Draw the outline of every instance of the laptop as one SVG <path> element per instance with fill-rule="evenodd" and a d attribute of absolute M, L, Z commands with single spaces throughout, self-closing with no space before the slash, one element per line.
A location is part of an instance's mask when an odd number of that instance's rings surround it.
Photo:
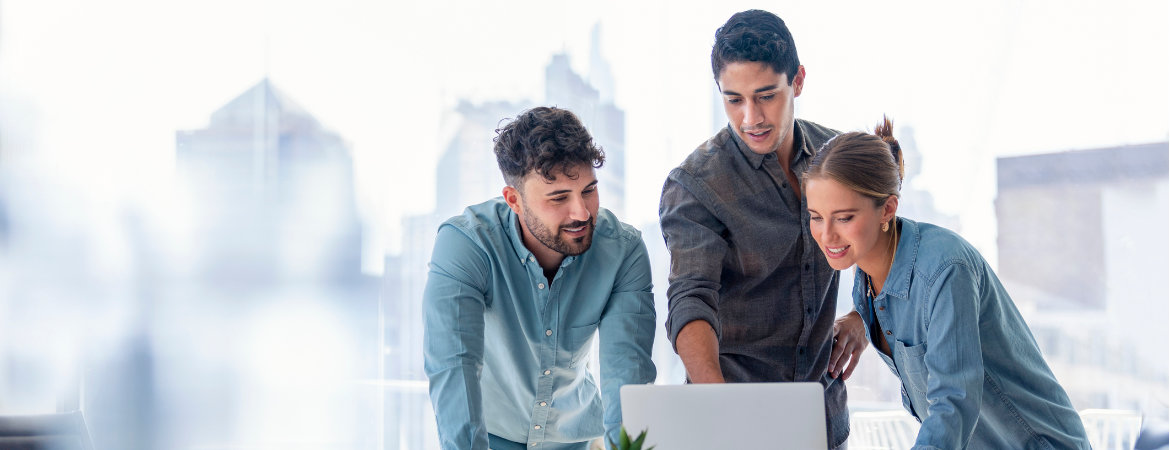
<path fill-rule="evenodd" d="M 644 448 L 653 445 L 662 450 L 763 449 L 827 449 L 827 440 L 823 385 L 815 382 L 782 382 L 778 383 L 747 383 L 660 385 L 624 385 L 620 391 L 624 427 L 633 439 L 643 430 L 647 431 Z"/>

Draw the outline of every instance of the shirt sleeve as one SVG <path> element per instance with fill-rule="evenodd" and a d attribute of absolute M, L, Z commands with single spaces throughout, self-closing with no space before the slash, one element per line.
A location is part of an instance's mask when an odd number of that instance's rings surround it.
<path fill-rule="evenodd" d="M 928 373 L 926 398 L 929 404 L 929 416 L 923 420 L 914 449 L 930 449 L 967 448 L 980 414 L 984 376 L 980 330 L 980 288 L 971 268 L 961 263 L 954 263 L 943 269 L 929 291 L 931 298 L 925 307 L 929 307 L 924 362 Z"/>
<path fill-rule="evenodd" d="M 715 206 L 706 204 L 699 198 L 713 198 L 704 186 L 684 171 L 675 168 L 668 177 L 664 186 L 659 210 L 661 230 L 670 254 L 670 269 L 668 295 L 668 314 L 666 325 L 669 340 L 675 346 L 678 333 L 687 323 L 696 320 L 704 320 L 711 324 L 717 336 L 721 336 L 721 327 L 717 317 L 722 261 L 729 248 L 723 236 L 727 229 L 712 210 Z"/>
<path fill-rule="evenodd" d="M 645 244 L 639 236 L 637 243 L 621 263 L 613 290 L 603 311 L 599 326 L 599 337 L 600 367 L 604 413 L 603 422 L 608 440 L 616 443 L 622 422 L 620 398 L 620 387 L 626 384 L 643 384 L 653 382 L 656 376 L 656 369 L 651 358 L 656 316 L 654 306 L 651 271 Z"/>
<path fill-rule="evenodd" d="M 484 356 L 484 330 L 485 288 L 489 274 L 488 261 L 483 250 L 461 231 L 451 225 L 443 225 L 438 232 L 423 296 L 424 343 L 424 368 L 429 381 L 430 396 L 435 412 L 441 447 L 445 450 L 488 450 L 488 436 L 483 415 L 480 379 Z"/>

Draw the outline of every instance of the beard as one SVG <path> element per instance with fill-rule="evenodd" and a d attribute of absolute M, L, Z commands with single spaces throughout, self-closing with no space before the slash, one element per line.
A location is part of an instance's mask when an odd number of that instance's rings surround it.
<path fill-rule="evenodd" d="M 576 221 L 558 226 L 554 231 L 538 220 L 524 202 L 523 206 L 525 224 L 534 237 L 544 246 L 566 256 L 576 256 L 585 252 L 591 246 L 595 217 L 591 217 L 586 221 Z M 578 228 L 583 226 L 587 227 L 585 235 L 574 238 L 567 238 L 561 230 L 565 228 Z"/>

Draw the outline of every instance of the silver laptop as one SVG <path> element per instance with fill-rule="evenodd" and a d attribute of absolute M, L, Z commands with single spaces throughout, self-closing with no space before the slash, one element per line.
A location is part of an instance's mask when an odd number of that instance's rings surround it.
<path fill-rule="evenodd" d="M 748 383 L 661 385 L 626 385 L 621 388 L 623 423 L 632 439 L 646 429 L 646 443 L 662 450 L 765 449 L 827 449 L 827 440 L 823 385 L 813 382 L 787 382 L 783 383 Z"/>

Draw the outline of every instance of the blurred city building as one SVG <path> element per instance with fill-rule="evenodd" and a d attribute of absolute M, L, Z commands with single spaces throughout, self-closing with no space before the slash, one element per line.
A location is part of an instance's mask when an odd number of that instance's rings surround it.
<path fill-rule="evenodd" d="M 264 79 L 213 113 L 207 128 L 177 132 L 176 169 L 191 201 L 192 239 L 214 245 L 195 245 L 191 260 L 194 276 L 227 280 L 305 282 L 307 277 L 317 280 L 344 283 L 360 279 L 361 224 L 355 209 L 352 160 L 349 149 L 339 135 L 323 127 L 311 114 Z"/>
<path fill-rule="evenodd" d="M 379 429 L 376 387 L 378 357 L 378 280 L 361 274 L 362 224 L 355 207 L 352 157 L 347 143 L 265 78 L 211 114 L 207 127 L 176 132 L 176 171 L 180 206 L 186 217 L 181 230 L 174 230 L 175 242 L 159 245 L 170 250 L 158 276 L 143 276 L 145 280 L 163 279 L 142 308 L 152 313 L 144 374 L 154 382 L 154 417 L 135 433 L 152 426 L 162 430 L 148 448 L 178 448 L 314 442 L 322 446 L 373 446 Z"/>
<path fill-rule="evenodd" d="M 1078 409 L 1105 408 L 1137 410 L 1163 421 L 1167 420 L 1167 355 L 1170 336 L 1165 325 L 1170 309 L 1167 281 L 1170 265 L 1166 227 L 1170 220 L 1168 189 L 1168 143 L 1160 143 L 998 158 L 998 195 L 996 202 L 1000 277 L 1024 314 L 1044 354 Z"/>

